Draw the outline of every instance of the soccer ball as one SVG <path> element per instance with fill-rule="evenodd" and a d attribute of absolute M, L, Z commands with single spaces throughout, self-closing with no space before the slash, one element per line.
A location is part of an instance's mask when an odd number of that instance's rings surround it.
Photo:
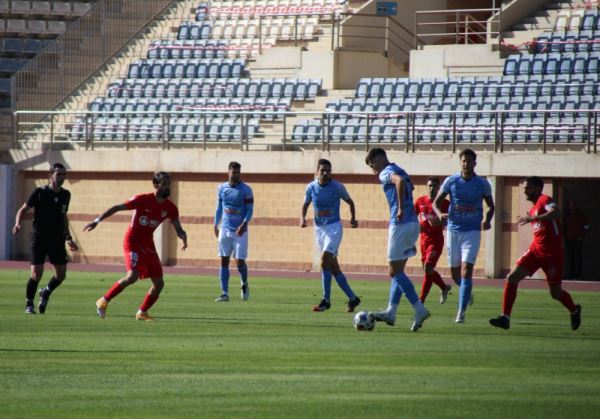
<path fill-rule="evenodd" d="M 353 323 L 354 327 L 357 331 L 370 331 L 374 329 L 375 325 L 375 321 L 371 317 L 369 312 L 365 311 L 361 311 L 356 313 L 353 319 Z"/>

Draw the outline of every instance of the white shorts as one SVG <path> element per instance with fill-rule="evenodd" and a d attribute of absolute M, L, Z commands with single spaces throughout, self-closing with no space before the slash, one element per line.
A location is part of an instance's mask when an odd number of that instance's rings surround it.
<path fill-rule="evenodd" d="M 418 221 L 414 221 L 414 222 L 390 225 L 388 231 L 388 257 L 389 261 L 396 261 L 408 259 L 408 258 L 417 255 L 416 244 L 420 231 L 420 227 Z"/>
<path fill-rule="evenodd" d="M 337 256 L 338 251 L 343 235 L 343 228 L 341 222 L 334 223 L 318 226 L 315 225 L 314 232 L 315 230 L 315 239 L 321 252 L 327 252 Z"/>
<path fill-rule="evenodd" d="M 481 241 L 481 231 L 477 230 L 463 232 L 459 231 L 452 231 L 448 230 L 446 240 L 448 263 L 450 267 L 459 267 L 464 262 L 471 264 L 475 264 Z"/>
<path fill-rule="evenodd" d="M 242 236 L 238 236 L 235 231 L 232 231 L 221 228 L 220 227 L 218 241 L 218 252 L 220 257 L 230 257 L 232 256 L 236 259 L 246 260 L 248 252 L 248 231 L 246 230 Z"/>

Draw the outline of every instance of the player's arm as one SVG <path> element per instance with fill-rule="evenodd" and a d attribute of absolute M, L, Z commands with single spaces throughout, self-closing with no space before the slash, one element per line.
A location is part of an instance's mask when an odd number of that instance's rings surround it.
<path fill-rule="evenodd" d="M 239 236 L 243 235 L 244 233 L 247 229 L 248 225 L 252 218 L 253 214 L 253 197 L 251 196 L 245 199 L 245 205 L 246 209 L 245 216 L 241 224 L 236 230 L 236 234 Z"/>
<path fill-rule="evenodd" d="M 356 228 L 358 227 L 358 223 L 356 219 L 355 203 L 354 202 L 349 196 L 348 199 L 344 199 L 344 200 L 349 206 L 350 211 L 351 215 L 350 224 L 352 228 Z"/>
<path fill-rule="evenodd" d="M 546 211 L 545 213 L 536 215 L 527 215 L 523 217 L 517 217 L 518 224 L 523 225 L 535 221 L 551 221 L 559 219 L 561 215 L 560 211 L 555 204 L 545 206 Z"/>
<path fill-rule="evenodd" d="M 493 198 L 491 195 L 484 197 L 484 201 L 486 202 L 488 209 L 486 213 L 485 219 L 482 226 L 484 231 L 485 230 L 489 230 L 491 227 L 491 221 L 493 217 L 495 211 L 495 207 Z"/>
<path fill-rule="evenodd" d="M 404 179 L 400 176 L 394 173 L 390 177 L 392 183 L 394 184 L 396 191 L 398 202 L 398 208 L 397 212 L 396 217 L 398 221 L 402 220 L 403 215 L 402 210 L 405 198 L 406 188 L 406 183 Z"/>
<path fill-rule="evenodd" d="M 103 220 L 107 218 L 120 211 L 129 210 L 125 204 L 118 204 L 113 206 L 107 210 L 91 222 L 86 225 L 83 229 L 83 231 L 90 231 L 96 228 L 97 225 Z"/>
<path fill-rule="evenodd" d="M 443 223 L 447 221 L 448 217 L 448 213 L 444 213 L 441 209 L 441 204 L 444 200 L 448 194 L 440 189 L 440 190 L 437 195 L 432 204 L 432 208 L 440 222 Z"/>
<path fill-rule="evenodd" d="M 79 250 L 78 246 L 74 240 L 73 239 L 70 233 L 70 227 L 68 217 L 66 213 L 64 215 L 64 224 L 65 228 L 64 232 L 65 236 L 65 240 L 71 251 L 75 251 Z"/>
<path fill-rule="evenodd" d="M 220 197 L 217 201 L 217 205 L 214 218 L 214 231 L 215 237 L 217 237 L 218 239 L 219 233 L 219 226 L 221 222 L 223 211 L 223 203 Z"/>
<path fill-rule="evenodd" d="M 15 224 L 12 230 L 12 234 L 14 235 L 18 233 L 21 229 L 21 222 L 23 215 L 32 207 L 29 207 L 27 203 L 24 203 L 19 209 L 16 214 L 15 220 Z"/>
<path fill-rule="evenodd" d="M 179 220 L 172 220 L 172 224 L 174 228 L 179 239 L 181 239 L 183 243 L 183 245 L 181 249 L 182 251 L 186 249 L 187 249 L 188 245 L 187 240 L 187 235 L 185 231 L 183 229 Z"/>
<path fill-rule="evenodd" d="M 307 225 L 307 219 L 306 219 L 309 206 L 310 206 L 310 202 L 304 202 L 302 206 L 301 213 L 300 227 L 305 228 Z"/>

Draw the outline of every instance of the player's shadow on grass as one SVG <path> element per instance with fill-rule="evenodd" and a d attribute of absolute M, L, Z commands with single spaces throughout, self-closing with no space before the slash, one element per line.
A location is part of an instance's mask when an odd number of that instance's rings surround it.
<path fill-rule="evenodd" d="M 191 320 L 196 321 L 200 321 L 205 324 L 208 323 L 221 324 L 244 325 L 272 326 L 283 327 L 289 327 L 290 325 L 311 328 L 335 328 L 346 327 L 348 326 L 328 323 L 327 324 L 305 323 L 306 324 L 299 323 L 293 319 L 288 322 L 266 322 L 253 319 L 242 319 L 222 318 L 200 317 L 188 317 L 166 316 L 161 316 L 156 318 L 157 322 L 165 320 L 182 320 L 186 321 Z"/>

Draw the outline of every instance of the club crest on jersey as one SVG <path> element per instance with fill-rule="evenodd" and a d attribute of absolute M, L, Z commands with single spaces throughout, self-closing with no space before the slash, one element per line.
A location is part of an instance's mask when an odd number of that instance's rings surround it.
<path fill-rule="evenodd" d="M 149 219 L 145 216 L 141 216 L 139 219 L 139 223 L 143 226 L 147 226 L 149 222 Z"/>

